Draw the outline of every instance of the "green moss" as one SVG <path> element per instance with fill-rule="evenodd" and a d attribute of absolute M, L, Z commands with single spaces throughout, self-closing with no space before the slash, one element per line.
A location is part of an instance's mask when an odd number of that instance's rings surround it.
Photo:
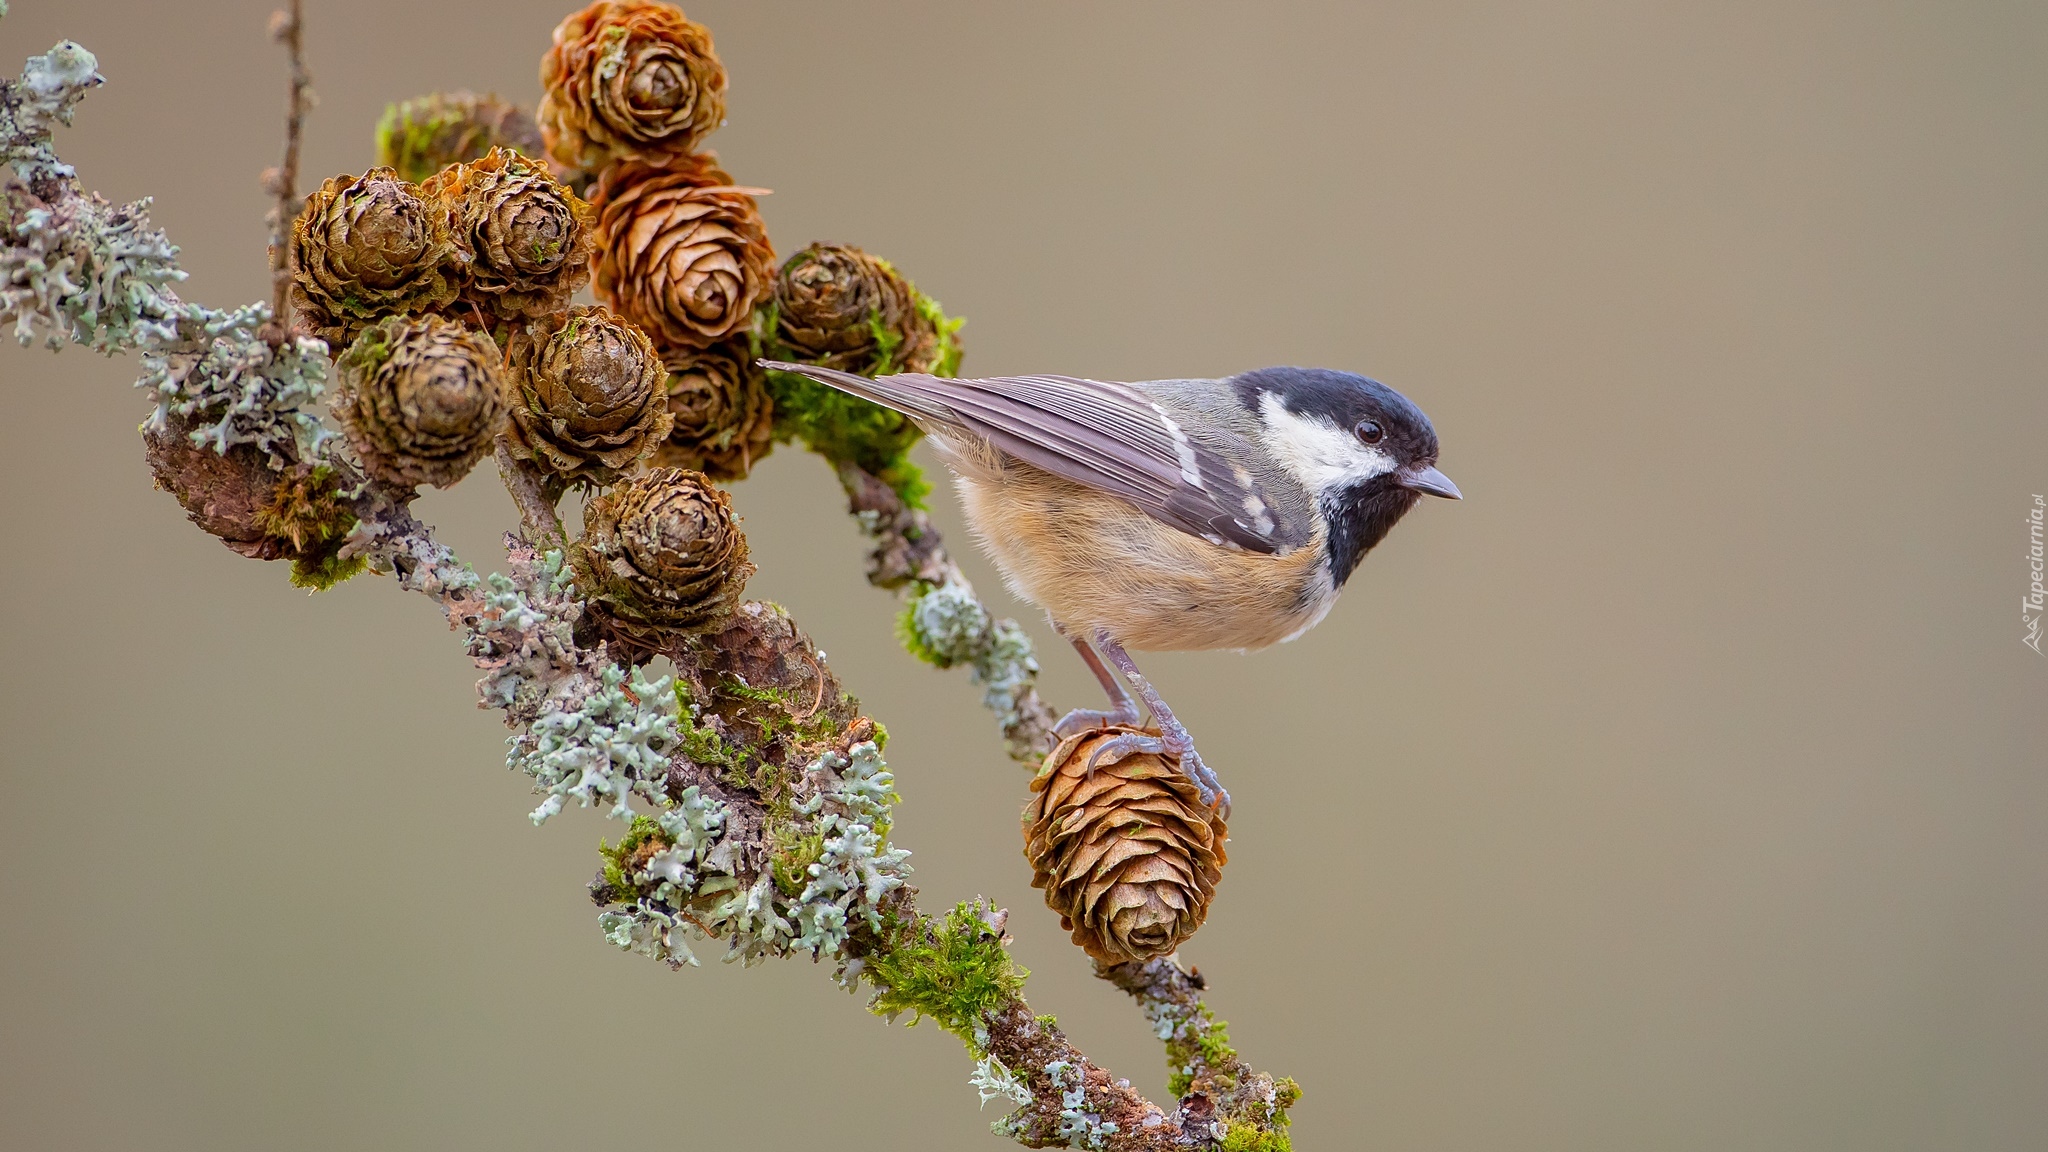
<path fill-rule="evenodd" d="M 1236 1059 L 1238 1053 L 1228 1044 L 1227 1024 L 1216 1019 L 1210 1009 L 1205 1005 L 1200 1008 L 1201 1019 L 1188 1029 L 1187 1037 L 1177 1036 L 1166 1041 L 1166 1054 L 1170 1072 L 1168 1089 L 1177 1097 L 1185 1094 L 1194 1079 L 1189 1067 L 1198 1064 L 1218 1072 Z"/>
<path fill-rule="evenodd" d="M 920 315 L 935 325 L 939 334 L 941 354 L 931 373 L 943 377 L 957 376 L 963 355 L 963 349 L 957 334 L 966 321 L 964 317 L 948 318 L 935 300 L 919 291 L 916 295 L 916 305 Z"/>
<path fill-rule="evenodd" d="M 765 382 L 773 399 L 777 439 L 798 441 L 833 462 L 849 461 L 885 481 L 912 505 L 922 507 L 932 488 L 907 454 L 923 433 L 903 415 L 793 372 L 769 371 Z"/>
<path fill-rule="evenodd" d="M 770 829 L 771 854 L 770 865 L 774 883 L 783 894 L 793 899 L 800 895 L 810 880 L 808 868 L 823 857 L 825 836 L 821 833 L 799 834 L 797 825 L 787 822 L 776 822 Z"/>
<path fill-rule="evenodd" d="M 394 168 L 402 179 L 418 183 L 453 163 L 479 160 L 495 145 L 526 154 L 531 146 L 504 137 L 505 118 L 513 110 L 491 97 L 479 97 L 466 93 L 435 93 L 388 106 L 376 126 L 377 164 Z"/>
<path fill-rule="evenodd" d="M 1291 1152 L 1291 1140 L 1285 1131 L 1279 1128 L 1267 1128 L 1247 1122 L 1228 1122 L 1220 1147 L 1225 1152 Z M 1285 1122 L 1284 1113 L 1280 1118 L 1281 1124 Z"/>
<path fill-rule="evenodd" d="M 666 847 L 669 842 L 655 819 L 647 816 L 636 816 L 632 821 L 627 832 L 616 846 L 601 839 L 599 850 L 604 861 L 602 877 L 605 883 L 621 901 L 628 901 L 637 887 L 631 882 L 628 861 L 637 850 L 649 841 L 655 841 Z"/>
<path fill-rule="evenodd" d="M 295 586 L 321 591 L 336 585 L 367 569 L 367 562 L 360 558 L 341 559 L 336 555 L 359 521 L 353 506 L 338 496 L 337 483 L 330 468 L 323 465 L 307 470 L 291 470 L 279 479 L 267 504 L 256 512 L 255 521 L 264 534 L 285 545 L 292 558 L 290 580 Z"/>
<path fill-rule="evenodd" d="M 901 646 L 909 653 L 924 663 L 943 669 L 951 667 L 953 662 L 946 655 L 929 644 L 922 631 L 918 628 L 915 616 L 919 600 L 929 589 L 930 585 L 920 585 L 915 594 L 905 601 L 896 618 L 895 634 Z"/>
<path fill-rule="evenodd" d="M 939 920 L 928 918 L 902 928 L 887 944 L 870 954 L 868 972 L 880 989 L 869 1005 L 872 1012 L 889 1017 L 911 1012 L 914 1020 L 926 1016 L 973 1046 L 975 1033 L 987 1014 L 1018 995 L 1029 972 L 1013 964 L 1000 936 L 983 922 L 979 906 L 963 901 Z"/>
<path fill-rule="evenodd" d="M 713 730 L 699 724 L 692 710 L 694 702 L 688 682 L 678 677 L 674 690 L 678 708 L 678 729 L 682 754 L 691 762 L 731 782 L 733 774 L 737 773 L 740 787 L 751 787 L 751 781 L 746 772 L 745 755 L 728 745 Z"/>
<path fill-rule="evenodd" d="M 342 558 L 332 554 L 316 558 L 297 558 L 292 563 L 289 576 L 292 585 L 314 591 L 324 591 L 368 569 L 367 561 L 360 557 Z"/>
<path fill-rule="evenodd" d="M 353 371 L 360 379 L 369 377 L 390 358 L 393 346 L 390 337 L 389 325 L 380 323 L 365 328 L 336 358 L 337 369 L 345 375 Z M 360 311 L 362 306 L 353 296 L 341 301 L 345 309 Z"/>

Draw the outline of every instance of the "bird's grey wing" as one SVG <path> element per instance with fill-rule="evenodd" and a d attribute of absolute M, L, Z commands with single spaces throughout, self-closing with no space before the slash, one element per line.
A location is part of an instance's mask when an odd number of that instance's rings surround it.
<path fill-rule="evenodd" d="M 1028 464 L 1127 501 L 1165 524 L 1211 541 L 1267 554 L 1304 544 L 1308 527 L 1280 514 L 1275 494 L 1264 492 L 1252 472 L 1233 461 L 1251 456 L 1238 433 L 1218 427 L 1190 430 L 1136 386 L 1050 375 L 963 379 L 910 374 L 868 378 L 812 366 L 763 361 L 767 367 L 802 373 L 925 422 L 951 426 L 984 439 L 1002 452 Z"/>

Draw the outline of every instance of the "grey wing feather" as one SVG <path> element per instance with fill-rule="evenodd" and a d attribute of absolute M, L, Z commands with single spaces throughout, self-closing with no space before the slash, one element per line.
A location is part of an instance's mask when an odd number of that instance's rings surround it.
<path fill-rule="evenodd" d="M 1249 447 L 1237 433 L 1217 426 L 1189 432 L 1170 412 L 1133 385 L 1056 376 L 955 379 L 913 374 L 869 378 L 813 366 L 763 360 L 765 367 L 803 374 L 926 423 L 955 428 L 981 438 L 1020 461 L 1125 500 L 1164 523 L 1205 539 L 1252 551 L 1271 554 L 1305 543 L 1308 534 L 1237 460 L 1250 459 Z"/>

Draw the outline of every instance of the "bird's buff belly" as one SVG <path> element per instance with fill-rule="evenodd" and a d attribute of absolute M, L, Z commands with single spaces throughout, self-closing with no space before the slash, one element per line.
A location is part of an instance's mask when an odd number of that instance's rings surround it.
<path fill-rule="evenodd" d="M 1056 620 L 1074 630 L 1101 629 L 1131 650 L 1256 649 L 1293 637 L 1320 620 L 1335 598 L 1317 541 L 1282 556 L 1230 550 L 1169 527 L 1114 498 L 1011 461 L 999 480 L 962 475 L 957 482 L 972 526 L 1013 592 L 1046 610 Z"/>

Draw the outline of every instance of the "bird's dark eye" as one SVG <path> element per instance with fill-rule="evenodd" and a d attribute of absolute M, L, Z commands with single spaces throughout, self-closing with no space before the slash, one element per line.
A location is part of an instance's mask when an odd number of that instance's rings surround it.
<path fill-rule="evenodd" d="M 1368 445 L 1374 445 L 1381 441 L 1384 435 L 1384 428 L 1376 421 L 1368 419 L 1358 423 L 1355 428 L 1356 435 L 1362 442 Z"/>

